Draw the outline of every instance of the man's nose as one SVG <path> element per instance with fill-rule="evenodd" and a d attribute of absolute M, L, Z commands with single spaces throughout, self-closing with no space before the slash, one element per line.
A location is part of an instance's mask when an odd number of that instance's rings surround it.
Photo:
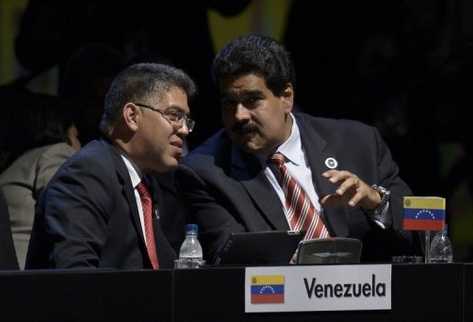
<path fill-rule="evenodd" d="M 179 127 L 177 131 L 178 135 L 182 137 L 186 137 L 190 132 L 186 121 L 183 121 L 181 126 Z"/>
<path fill-rule="evenodd" d="M 249 111 L 243 104 L 239 103 L 236 107 L 234 113 L 234 117 L 236 121 L 242 121 L 250 119 L 250 113 Z"/>

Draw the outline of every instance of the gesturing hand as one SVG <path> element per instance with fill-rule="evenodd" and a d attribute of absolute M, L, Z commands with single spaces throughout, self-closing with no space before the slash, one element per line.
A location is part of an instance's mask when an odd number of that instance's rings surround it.
<path fill-rule="evenodd" d="M 340 170 L 330 170 L 323 173 L 322 175 L 332 183 L 337 184 L 338 188 L 334 194 L 330 194 L 322 198 L 321 202 L 323 206 L 333 206 L 348 205 L 355 208 L 358 204 L 362 208 L 368 210 L 377 208 L 381 202 L 381 197 L 379 193 L 354 174 L 348 171 Z"/>

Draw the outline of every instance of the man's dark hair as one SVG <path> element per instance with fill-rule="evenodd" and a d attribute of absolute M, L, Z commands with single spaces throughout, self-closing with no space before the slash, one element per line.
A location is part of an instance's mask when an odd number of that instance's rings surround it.
<path fill-rule="evenodd" d="M 190 77 L 183 71 L 174 67 L 167 65 L 152 63 L 139 63 L 128 67 L 117 75 L 113 81 L 105 97 L 105 102 L 104 111 L 100 125 L 101 131 L 106 134 L 118 119 L 125 104 L 129 102 L 143 102 L 151 96 L 157 93 L 159 98 L 163 95 L 172 87 L 177 87 L 183 90 L 190 101 L 196 93 L 196 86 Z"/>
<path fill-rule="evenodd" d="M 249 34 L 235 39 L 227 44 L 217 55 L 213 63 L 213 74 L 214 80 L 218 87 L 224 79 L 233 78 L 252 73 L 262 76 L 265 80 L 268 87 L 274 95 L 280 96 L 290 82 L 295 88 L 295 77 L 293 65 L 291 61 L 289 53 L 285 50 L 283 46 L 270 37 L 253 34 Z"/>

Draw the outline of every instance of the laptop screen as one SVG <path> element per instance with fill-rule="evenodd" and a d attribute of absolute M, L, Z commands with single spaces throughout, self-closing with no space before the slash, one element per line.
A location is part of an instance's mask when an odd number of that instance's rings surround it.
<path fill-rule="evenodd" d="M 263 231 L 259 232 L 253 232 L 235 233 L 231 234 L 225 245 L 220 252 L 216 259 L 215 264 L 220 265 L 242 265 L 287 265 L 295 252 L 299 243 L 303 237 L 303 233 L 288 231 Z"/>

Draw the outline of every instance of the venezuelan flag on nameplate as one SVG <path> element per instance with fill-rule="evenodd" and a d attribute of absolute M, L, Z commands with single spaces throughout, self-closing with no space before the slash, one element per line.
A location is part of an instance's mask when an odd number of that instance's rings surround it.
<path fill-rule="evenodd" d="M 406 230 L 429 231 L 437 231 L 442 230 L 445 224 L 445 215 L 446 203 L 445 198 L 437 197 L 413 197 L 404 197 L 404 213 L 403 228 Z"/>
<path fill-rule="evenodd" d="M 251 304 L 263 304 L 284 303 L 284 275 L 257 275 L 251 277 Z"/>

